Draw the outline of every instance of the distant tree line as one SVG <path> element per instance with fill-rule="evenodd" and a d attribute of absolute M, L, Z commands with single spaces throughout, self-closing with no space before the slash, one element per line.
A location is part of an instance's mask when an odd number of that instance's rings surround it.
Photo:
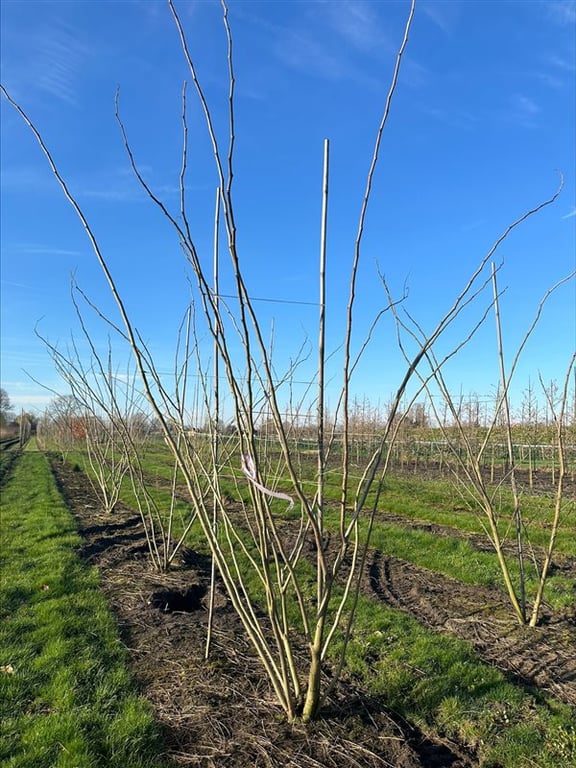
<path fill-rule="evenodd" d="M 21 424 L 26 424 L 27 429 L 27 433 L 35 432 L 37 422 L 37 418 L 33 414 L 23 411 L 16 416 L 8 393 L 4 388 L 0 388 L 0 431 L 3 436 L 7 436 L 19 434 Z"/>

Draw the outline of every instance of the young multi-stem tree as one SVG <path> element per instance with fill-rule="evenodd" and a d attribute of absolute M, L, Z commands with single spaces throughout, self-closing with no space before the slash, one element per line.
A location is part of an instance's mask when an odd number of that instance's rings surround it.
<path fill-rule="evenodd" d="M 383 488 L 390 452 L 402 420 L 397 418 L 401 404 L 407 413 L 429 378 L 417 384 L 416 371 L 442 335 L 483 292 L 485 258 L 446 313 L 406 363 L 406 371 L 396 387 L 384 428 L 361 468 L 353 467 L 352 420 L 354 405 L 351 387 L 356 367 L 373 338 L 373 330 L 384 313 L 396 305 L 383 291 L 383 307 L 374 311 L 374 321 L 363 342 L 355 346 L 357 280 L 367 213 L 382 138 L 415 10 L 412 2 L 377 133 L 361 204 L 358 229 L 352 254 L 341 365 L 342 386 L 332 418 L 328 419 L 326 405 L 326 310 L 325 279 L 326 215 L 328 200 L 328 142 L 325 146 L 319 280 L 318 359 L 315 396 L 316 420 L 313 439 L 306 439 L 307 455 L 303 456 L 280 406 L 280 389 L 294 377 L 298 361 L 278 381 L 272 349 L 266 344 L 262 326 L 246 283 L 243 263 L 238 252 L 233 200 L 234 139 L 234 77 L 231 34 L 225 3 L 222 15 L 228 47 L 229 95 L 227 103 L 229 135 L 227 152 L 222 150 L 211 110 L 196 71 L 181 21 L 172 1 L 168 1 L 210 139 L 219 188 L 214 234 L 224 228 L 236 299 L 225 305 L 197 248 L 186 206 L 188 134 L 185 87 L 182 99 L 182 145 L 179 212 L 173 213 L 151 188 L 138 168 L 116 101 L 116 116 L 133 172 L 149 197 L 173 228 L 192 271 L 200 311 L 193 316 L 195 336 L 212 338 L 218 369 L 212 378 L 198 357 L 197 374 L 205 383 L 206 401 L 213 411 L 211 450 L 198 451 L 186 428 L 182 394 L 186 375 L 177 377 L 179 395 L 167 390 L 150 351 L 135 328 L 89 222 L 63 178 L 40 133 L 20 106 L 3 91 L 35 136 L 66 197 L 82 223 L 114 299 L 121 321 L 108 323 L 129 343 L 146 397 L 183 476 L 208 549 L 224 586 L 287 717 L 309 720 L 317 716 L 323 702 L 340 675 L 352 629 L 373 520 Z M 224 396 L 233 408 L 237 449 L 229 471 L 243 495 L 243 516 L 228 501 L 229 485 L 223 487 L 225 456 L 218 441 L 219 403 Z M 323 667 L 337 639 L 340 649 L 328 683 Z M 260 439 L 256 426 L 260 413 L 266 416 L 267 439 Z M 335 497 L 327 483 L 335 472 L 340 481 Z M 433 365 L 434 375 L 455 349 Z M 315 456 L 311 467 L 309 450 L 313 443 Z"/>
<path fill-rule="evenodd" d="M 55 369 L 70 389 L 69 404 L 74 414 L 74 422 L 65 425 L 65 431 L 51 429 L 52 437 L 61 450 L 72 437 L 76 447 L 81 446 L 86 457 L 88 468 L 87 475 L 105 513 L 112 514 L 118 501 L 124 478 L 129 468 L 129 457 L 121 448 L 121 433 L 129 419 L 135 403 L 133 386 L 128 381 L 128 391 L 123 386 L 124 398 L 118 383 L 118 374 L 112 368 L 111 350 L 108 351 L 107 364 L 103 364 L 99 356 L 83 360 L 74 339 L 65 353 L 36 332 L 50 353 Z M 58 420 L 53 420 L 53 426 L 57 426 Z"/>
<path fill-rule="evenodd" d="M 522 494 L 518 479 L 509 392 L 513 376 L 523 351 L 539 321 L 546 301 L 557 288 L 575 277 L 576 273 L 569 274 L 548 290 L 538 306 L 534 319 L 524 336 L 507 372 L 502 339 L 502 324 L 496 267 L 492 262 L 490 275 L 485 281 L 492 286 L 496 333 L 496 358 L 499 370 L 499 386 L 496 405 L 491 419 L 479 438 L 475 438 L 458 402 L 451 393 L 433 349 L 429 348 L 425 356 L 430 369 L 428 379 L 418 370 L 417 375 L 425 388 L 437 422 L 453 458 L 453 475 L 461 494 L 481 515 L 482 526 L 496 554 L 513 613 L 520 625 L 537 626 L 557 536 L 565 505 L 564 486 L 567 471 L 565 452 L 570 383 L 576 363 L 576 352 L 571 355 L 563 383 L 557 397 L 552 397 L 543 385 L 554 427 L 554 451 L 559 469 L 554 478 L 555 492 L 551 503 L 552 511 L 547 544 L 543 549 L 540 563 L 530 540 L 529 528 L 522 514 Z M 484 470 L 486 453 L 496 433 L 504 437 L 505 449 L 505 466 L 502 480 L 496 484 Z M 404 349 L 403 332 L 423 348 L 426 344 L 426 337 L 410 316 L 403 317 L 393 308 L 397 323 L 399 344 Z M 536 580 L 531 611 L 527 602 L 527 558 L 531 558 Z M 517 576 L 512 571 L 506 541 L 510 531 L 514 532 L 514 558 L 516 562 Z M 502 501 L 502 491 L 507 486 L 512 500 L 510 515 Z M 441 415 L 442 403 L 452 416 L 450 426 Z M 525 215 L 512 226 L 524 221 Z M 557 198 L 558 192 L 545 206 Z"/>
<path fill-rule="evenodd" d="M 77 298 L 77 294 L 90 305 L 88 298 L 73 280 L 71 296 L 88 354 L 83 356 L 74 337 L 65 350 L 53 344 L 36 332 L 49 352 L 56 370 L 71 392 L 69 401 L 76 420 L 67 430 L 83 448 L 87 461 L 87 475 L 106 513 L 111 514 L 118 503 L 126 475 L 129 478 L 134 500 L 139 511 L 152 563 L 157 570 L 166 570 L 175 558 L 194 522 L 195 513 L 180 521 L 179 530 L 175 533 L 176 482 L 179 469 L 176 462 L 172 473 L 169 501 L 160 501 L 158 493 L 151 489 L 151 479 L 144 469 L 144 464 L 149 422 L 144 413 L 145 400 L 138 390 L 137 378 L 131 370 L 121 373 L 112 366 L 112 350 L 109 341 L 105 359 L 101 356 L 84 320 Z M 189 332 L 184 339 L 184 359 L 189 357 Z M 60 441 L 70 436 L 59 434 Z M 182 372 L 186 380 L 186 363 Z"/>

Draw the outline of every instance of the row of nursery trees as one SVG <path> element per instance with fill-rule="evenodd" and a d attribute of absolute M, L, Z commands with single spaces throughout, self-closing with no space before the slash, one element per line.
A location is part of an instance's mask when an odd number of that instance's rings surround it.
<path fill-rule="evenodd" d="M 533 487 L 535 478 L 549 476 L 554 484 L 558 462 L 558 444 L 554 413 L 563 410 L 566 439 L 564 446 L 566 461 L 572 480 L 576 472 L 576 420 L 574 407 L 575 393 L 574 385 L 564 393 L 556 382 L 551 382 L 543 391 L 547 400 L 542 408 L 532 395 L 516 411 L 510 425 L 501 407 L 501 395 L 497 392 L 493 400 L 481 400 L 475 395 L 451 397 L 453 417 L 444 399 L 442 409 L 442 424 L 434 423 L 434 406 L 422 402 L 414 403 L 409 410 L 401 408 L 395 417 L 399 427 L 390 453 L 389 469 L 434 469 L 449 477 L 459 465 L 456 458 L 467 450 L 460 435 L 465 432 L 468 442 L 477 447 L 487 441 L 479 462 L 491 472 L 491 480 L 508 472 L 511 465 L 507 436 L 508 427 L 511 432 L 514 467 L 525 472 L 529 488 Z M 96 442 L 108 442 L 112 424 L 97 397 L 58 396 L 45 411 L 37 426 L 40 440 L 62 450 Z M 352 401 L 348 423 L 352 462 L 357 466 L 375 449 L 386 429 L 389 409 L 371 405 L 367 397 Z M 140 393 L 137 400 L 128 403 L 123 392 L 121 408 L 116 408 L 135 444 L 141 447 L 162 439 L 162 426 L 150 413 L 145 400 Z M 209 442 L 216 432 L 221 439 L 239 438 L 234 422 L 214 418 L 214 413 L 198 413 L 187 418 L 184 432 L 186 439 L 199 445 Z M 318 431 L 317 414 L 311 409 L 305 414 L 284 409 L 282 413 L 284 431 L 301 450 L 312 449 Z M 274 420 L 264 413 L 256 421 L 256 438 L 259 444 L 278 442 Z M 76 392 L 86 388 L 86 378 L 71 370 L 68 359 L 59 361 L 57 351 L 52 348 L 52 355 L 65 380 L 69 381 Z M 333 437 L 333 454 L 341 455 L 343 426 L 336 424 Z M 333 416 L 325 412 L 324 422 L 334 424 Z M 85 384 L 81 388 L 74 380 L 78 378 Z M 561 399 L 567 397 L 567 407 L 563 407 Z M 131 398 L 137 390 L 131 388 Z"/>
<path fill-rule="evenodd" d="M 475 432 L 485 435 L 488 429 L 492 431 L 495 439 L 501 439 L 507 427 L 507 419 L 501 408 L 502 396 L 499 389 L 490 401 L 473 394 L 466 396 L 450 396 L 452 410 L 443 398 L 440 424 L 433 417 L 437 409 L 426 401 L 414 403 L 409 409 L 401 406 L 394 418 L 401 424 L 399 439 L 433 440 L 441 436 L 444 429 L 453 430 L 461 426 L 471 434 Z M 544 406 L 531 395 L 529 407 L 524 402 L 510 412 L 515 443 L 536 446 L 540 444 L 550 445 L 554 443 L 555 413 L 564 394 L 557 382 L 553 381 L 542 387 Z M 86 430 L 82 423 L 93 416 L 91 409 L 84 407 L 82 400 L 74 397 L 57 395 L 42 415 L 43 428 L 57 430 L 71 438 L 83 437 Z M 366 396 L 353 398 L 348 421 L 351 440 L 376 439 L 385 430 L 393 404 L 374 406 Z M 135 434 L 144 437 L 162 434 L 162 424 L 154 417 L 141 393 L 133 389 L 134 402 L 130 403 L 126 416 Z M 293 412 L 285 406 L 282 412 L 283 428 L 298 440 L 315 440 L 318 427 L 318 415 L 312 407 L 305 414 L 300 410 Z M 213 413 L 207 411 L 195 412 L 187 417 L 184 428 L 188 435 L 210 435 L 213 430 L 224 435 L 237 434 L 237 429 L 233 420 L 215 419 Z M 563 410 L 566 428 L 570 430 L 576 428 L 576 382 L 569 383 L 566 405 Z M 273 439 L 276 434 L 274 421 L 265 410 L 257 415 L 256 423 L 258 436 Z M 334 423 L 333 415 L 326 409 L 324 415 L 324 422 Z M 343 425 L 336 424 L 336 434 L 343 431 Z M 124 375 L 111 371 L 113 377 L 119 379 Z M 24 414 L 36 423 L 37 417 Z M 17 421 L 11 413 L 11 422 Z"/>
<path fill-rule="evenodd" d="M 57 368 L 86 417 L 75 423 L 76 439 L 83 440 L 106 508 L 113 511 L 120 482 L 128 478 L 137 493 L 154 566 L 167 569 L 191 525 L 198 526 L 220 579 L 288 719 L 317 717 L 344 665 L 374 520 L 397 441 L 405 434 L 416 403 L 426 402 L 449 447 L 458 443 L 451 456 L 459 466 L 458 481 L 483 518 L 484 527 L 498 557 L 511 608 L 520 624 L 537 625 L 557 532 L 565 511 L 566 435 L 574 355 L 567 354 L 565 374 L 552 398 L 544 387 L 557 460 L 550 539 L 538 562 L 540 583 L 532 604 L 527 603 L 521 566 L 519 582 L 511 577 L 510 557 L 523 563 L 526 531 L 516 473 L 509 388 L 520 355 L 551 293 L 573 274 L 546 291 L 511 365 L 505 368 L 502 346 L 496 250 L 515 228 L 556 200 L 560 190 L 513 222 L 483 257 L 434 328 L 426 332 L 407 308 L 406 297 L 395 297 L 382 276 L 382 305 L 374 308 L 374 324 L 364 339 L 357 341 L 358 275 L 373 179 L 415 10 L 412 2 L 369 161 L 365 188 L 361 194 L 357 234 L 350 255 L 349 291 L 342 344 L 338 351 L 326 350 L 326 236 L 329 193 L 329 144 L 325 141 L 319 255 L 319 298 L 317 362 L 314 390 L 293 412 L 307 410 L 311 400 L 316 414 L 304 444 L 284 414 L 285 394 L 298 368 L 295 362 L 281 377 L 248 287 L 245 266 L 238 249 L 234 202 L 234 74 L 231 33 L 226 5 L 222 3 L 224 32 L 228 47 L 229 95 L 225 105 L 229 140 L 222 143 L 222 133 L 199 78 L 177 8 L 167 0 L 211 144 L 217 180 L 213 252 L 199 252 L 187 206 L 188 168 L 187 88 L 182 91 L 182 141 L 179 206 L 174 211 L 151 186 L 137 162 L 117 100 L 116 116 L 122 141 L 135 176 L 157 212 L 174 230 L 176 250 L 185 254 L 194 288 L 190 307 L 176 332 L 174 379 L 168 384 L 123 300 L 96 232 L 70 189 L 40 131 L 22 107 L 2 88 L 4 94 L 33 134 L 67 200 L 83 226 L 115 303 L 115 315 L 106 315 L 76 283 L 71 287 L 83 344 L 72 340 L 65 350 L 46 341 Z M 445 382 L 444 367 L 490 318 L 495 318 L 500 379 L 498 400 L 480 440 L 471 440 L 469 426 Z M 372 330 L 385 314 L 394 321 L 393 342 L 405 359 L 405 367 L 375 438 L 361 455 L 356 450 L 358 403 L 353 399 L 354 372 L 373 339 Z M 159 510 L 147 482 L 140 441 L 143 411 L 151 415 L 174 461 L 174 483 L 184 483 L 191 512 L 175 542 L 172 510 Z M 496 428 L 510 457 L 506 479 L 514 499 L 512 519 L 503 520 L 497 493 L 481 468 Z M 340 386 L 335 407 L 327 417 L 327 357 L 332 365 L 340 354 Z M 199 398 L 209 418 L 201 439 L 189 429 L 190 398 Z M 475 307 L 477 318 L 450 350 L 438 352 L 448 330 L 457 328 Z M 225 263 L 233 279 L 235 298 L 222 301 L 214 265 Z M 104 324 L 115 345 L 98 348 L 85 317 Z M 131 353 L 130 371 L 119 375 L 111 352 L 122 345 Z M 243 515 L 231 509 L 225 476 L 235 476 Z M 511 523 L 517 532 L 517 551 L 511 555 L 502 545 L 503 528 Z M 230 407 L 234 428 L 225 435 L 218 427 L 223 401 Z M 214 346 L 208 363 L 199 340 L 208 337 Z M 340 654 L 325 675 L 329 654 L 337 645 Z M 256 580 L 260 586 L 258 605 L 248 585 Z M 187 390 L 193 373 L 200 386 L 193 394 Z M 287 509 L 294 524 L 285 536 Z M 337 496 L 326 491 L 336 476 Z M 262 434 L 263 413 L 266 419 L 265 440 Z"/>

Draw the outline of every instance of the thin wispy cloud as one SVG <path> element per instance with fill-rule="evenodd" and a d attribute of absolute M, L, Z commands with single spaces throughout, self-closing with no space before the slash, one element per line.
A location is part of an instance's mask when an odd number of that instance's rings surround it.
<path fill-rule="evenodd" d="M 365 52 L 370 52 L 376 49 L 390 49 L 390 44 L 376 12 L 374 5 L 361 0 L 357 1 L 344 0 L 336 3 L 332 2 L 322 3 L 320 7 L 326 20 L 333 31 L 348 44 L 358 51 Z"/>
<path fill-rule="evenodd" d="M 33 342 L 34 346 L 31 346 L 30 340 L 22 337 L 17 339 L 7 339 L 2 343 L 7 347 L 3 351 L 2 358 L 5 363 L 10 363 L 22 371 L 25 367 L 27 371 L 41 366 L 45 366 L 48 358 L 46 350 L 34 351 L 40 348 L 40 343 L 37 339 Z M 4 388 L 11 390 L 15 390 L 19 387 L 29 386 L 29 382 L 20 382 L 15 380 L 11 382 L 5 381 Z M 17 371 L 15 375 L 19 375 Z"/>
<path fill-rule="evenodd" d="M 486 224 L 486 221 L 483 219 L 478 219 L 462 224 L 460 230 L 464 233 L 468 233 L 478 229 Z"/>
<path fill-rule="evenodd" d="M 555 51 L 554 53 L 540 56 L 538 69 L 526 73 L 528 76 L 539 84 L 549 89 L 560 90 L 568 87 L 573 89 L 574 72 L 576 71 L 576 55 L 570 56 L 570 54 L 564 56 Z"/>
<path fill-rule="evenodd" d="M 30 255 L 33 256 L 37 255 L 46 256 L 58 256 L 67 257 L 71 256 L 75 257 L 83 255 L 80 251 L 71 249 L 66 249 L 38 244 L 19 243 L 9 248 L 20 256 Z"/>
<path fill-rule="evenodd" d="M 474 115 L 468 112 L 452 109 L 448 109 L 436 106 L 422 106 L 423 113 L 444 124 L 453 128 L 464 130 L 471 130 L 477 125 L 480 119 L 478 115 Z"/>
<path fill-rule="evenodd" d="M 534 100 L 522 94 L 515 94 L 512 99 L 512 106 L 521 114 L 525 116 L 534 116 L 540 112 L 540 108 Z"/>
<path fill-rule="evenodd" d="M 455 29 L 459 13 L 458 3 L 454 2 L 438 2 L 435 0 L 429 0 L 431 1 L 422 3 L 420 8 L 423 14 L 437 27 L 446 35 L 451 35 Z"/>
<path fill-rule="evenodd" d="M 545 4 L 548 14 L 552 20 L 561 25 L 572 25 L 576 24 L 576 0 L 545 0 Z"/>
<path fill-rule="evenodd" d="M 556 90 L 560 89 L 564 87 L 564 83 L 562 79 L 551 74 L 543 71 L 539 71 L 532 74 L 532 78 L 533 77 L 543 85 L 547 87 L 552 88 Z"/>
<path fill-rule="evenodd" d="M 284 36 L 278 39 L 274 49 L 275 56 L 286 66 L 292 70 L 311 76 L 331 81 L 338 81 L 345 80 L 359 82 L 366 86 L 371 87 L 375 86 L 379 80 L 357 65 L 334 44 L 332 45 L 323 38 L 312 36 L 308 31 L 286 30 Z"/>
<path fill-rule="evenodd" d="M 400 84 L 415 89 L 420 89 L 425 87 L 430 81 L 430 73 L 428 69 L 410 56 L 406 56 L 403 60 L 399 78 Z"/>
<path fill-rule="evenodd" d="M 572 218 L 576 217 L 576 207 L 573 207 L 571 211 L 561 217 L 563 220 Z"/>
<path fill-rule="evenodd" d="M 147 196 L 130 168 L 122 167 L 103 168 L 95 172 L 88 171 L 76 177 L 70 176 L 68 183 L 71 192 L 79 198 L 128 203 L 145 201 Z M 42 195 L 61 197 L 61 191 L 53 176 L 47 168 L 42 166 L 20 166 L 11 168 L 5 165 L 0 176 L 0 186 L 7 192 L 29 193 L 32 189 L 35 196 Z M 154 182 L 152 167 L 143 163 L 138 169 L 149 182 L 154 192 L 164 197 L 173 198 L 179 194 L 179 187 L 177 183 Z M 61 255 L 74 255 L 63 251 Z M 192 190 L 193 186 L 187 185 L 187 189 Z"/>
<path fill-rule="evenodd" d="M 39 193 L 46 193 L 61 194 L 50 171 L 45 167 L 21 165 L 11 167 L 4 163 L 0 177 L 0 187 L 6 190 L 18 191 L 22 190 L 26 191 L 33 190 L 35 195 Z"/>
<path fill-rule="evenodd" d="M 119 203 L 143 202 L 146 198 L 145 192 L 139 186 L 125 185 L 122 187 L 116 184 L 105 184 L 98 186 L 82 183 L 77 187 L 76 194 L 79 199 L 88 199 Z"/>
<path fill-rule="evenodd" d="M 549 63 L 558 69 L 562 70 L 566 72 L 573 73 L 576 69 L 576 57 L 569 58 L 561 56 L 557 54 L 551 54 L 548 59 Z"/>
<path fill-rule="evenodd" d="M 148 20 L 156 23 L 161 18 L 163 13 L 166 13 L 166 8 L 160 0 L 129 0 L 130 4 L 135 5 L 139 13 Z M 195 5 L 191 1 L 188 5 Z"/>
<path fill-rule="evenodd" d="M 526 128 L 532 128 L 537 124 L 537 120 L 541 112 L 539 104 L 532 98 L 521 93 L 515 93 L 510 97 L 508 109 L 504 111 L 501 116 L 504 120 Z"/>
<path fill-rule="evenodd" d="M 335 2 L 327 0 L 307 6 L 305 17 L 300 17 L 290 26 L 275 26 L 272 33 L 274 55 L 285 66 L 293 70 L 331 81 L 348 81 L 359 83 L 364 87 L 373 88 L 381 85 L 380 68 L 375 69 L 374 63 L 389 59 L 395 50 L 378 13 L 378 6 L 364 0 Z"/>
<path fill-rule="evenodd" d="M 89 199 L 119 203 L 140 203 L 148 201 L 147 193 L 137 181 L 131 171 L 127 174 L 122 169 L 101 174 L 97 178 L 85 179 L 74 184 L 74 187 L 79 198 Z M 144 175 L 154 194 L 163 199 L 173 199 L 181 194 L 178 183 L 154 183 L 150 169 L 144 170 L 143 166 L 140 170 Z M 192 191 L 194 187 L 186 184 L 187 191 Z"/>
<path fill-rule="evenodd" d="M 333 79 L 338 79 L 343 73 L 342 60 L 333 54 L 320 42 L 296 32 L 291 32 L 283 43 L 278 47 L 277 52 L 282 61 L 292 69 Z"/>
<path fill-rule="evenodd" d="M 48 35 L 39 51 L 40 55 L 42 71 L 37 81 L 37 86 L 57 98 L 75 104 L 78 85 L 78 77 L 89 50 L 82 44 L 71 30 L 62 27 L 53 31 L 51 35 Z"/>
<path fill-rule="evenodd" d="M 26 290 L 31 290 L 32 286 L 21 283 L 5 280 L 1 280 L 0 285 L 4 288 L 5 286 L 11 288 L 20 288 Z"/>
<path fill-rule="evenodd" d="M 77 104 L 83 75 L 94 56 L 91 46 L 83 41 L 78 31 L 69 24 L 55 19 L 38 30 L 31 36 L 26 27 L 13 32 L 9 42 L 9 48 L 5 47 L 3 67 L 5 80 L 14 92 L 41 93 L 72 105 Z"/>

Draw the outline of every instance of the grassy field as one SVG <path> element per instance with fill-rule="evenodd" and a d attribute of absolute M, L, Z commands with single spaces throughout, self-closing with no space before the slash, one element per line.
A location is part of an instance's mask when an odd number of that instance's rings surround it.
<path fill-rule="evenodd" d="M 0 699 L 2 710 L 0 737 L 0 763 L 7 768 L 166 768 L 171 764 L 163 756 L 163 745 L 149 705 L 138 693 L 127 667 L 127 657 L 112 616 L 99 590 L 98 573 L 82 564 L 75 552 L 81 543 L 72 519 L 59 494 L 43 453 L 26 452 L 18 459 L 2 489 L 2 563 L 0 659 Z"/>
<path fill-rule="evenodd" d="M 3 586 L 2 683 L 7 716 L 2 730 L 5 766 L 167 766 L 149 708 L 136 693 L 126 669 L 126 657 L 100 592 L 96 574 L 81 565 L 74 552 L 80 542 L 49 472 L 44 454 L 25 453 L 13 470 L 3 494 L 3 523 L 10 532 L 3 545 L 3 573 L 8 575 Z M 470 764 L 491 768 L 568 768 L 576 765 L 576 712 L 540 689 L 515 683 L 501 671 L 480 659 L 470 643 L 423 626 L 415 617 L 362 594 L 348 658 L 347 674 L 391 711 L 430 738 L 453 740 L 473 755 Z M 501 586 L 495 554 L 479 550 L 468 537 L 481 531 L 474 511 L 465 507 L 449 482 L 390 476 L 382 500 L 382 512 L 374 526 L 372 545 L 379 551 L 469 586 Z M 164 450 L 145 456 L 144 466 L 160 509 L 169 509 L 171 469 Z M 564 609 L 574 598 L 574 580 L 560 574 L 551 578 L 549 602 L 554 609 Z M 544 535 L 549 512 L 545 496 L 527 498 L 538 531 Z M 575 520 L 568 518 L 557 546 L 560 552 L 574 555 Z M 194 525 L 187 543 L 193 550 L 205 549 L 198 527 Z M 132 488 L 125 482 L 121 496 L 124 504 L 134 507 Z M 442 536 L 417 526 L 429 523 L 447 527 Z M 86 466 L 81 453 L 71 452 L 67 458 L 77 467 Z M 256 579 L 248 586 L 256 600 L 262 594 Z M 234 478 L 230 477 L 230 492 L 239 492 Z M 180 498 L 179 508 L 185 520 L 186 503 Z M 386 520 L 386 514 L 401 516 L 405 520 Z"/>
<path fill-rule="evenodd" d="M 551 698 L 509 682 L 503 673 L 481 662 L 468 643 L 426 629 L 410 616 L 381 606 L 375 607 L 372 601 L 361 599 L 357 619 L 355 637 L 349 651 L 348 668 L 366 683 L 373 694 L 382 697 L 392 709 L 420 728 L 423 733 L 441 734 L 462 744 L 475 753 L 482 767 L 501 766 L 505 768 L 552 768 L 576 766 L 576 715 L 570 707 L 560 705 Z"/>
<path fill-rule="evenodd" d="M 483 586 L 502 586 L 502 577 L 495 552 L 486 546 L 478 548 L 478 540 L 488 546 L 488 539 L 483 529 L 483 514 L 461 495 L 449 479 L 428 478 L 423 468 L 419 475 L 388 475 L 379 504 L 382 513 L 377 515 L 372 534 L 374 546 L 383 552 L 465 583 Z M 189 506 L 184 498 L 172 499 L 173 460 L 164 444 L 153 443 L 147 446 L 140 461 L 149 481 L 148 490 L 155 499 L 160 510 L 167 510 L 174 504 L 174 535 L 178 536 L 189 517 Z M 527 537 L 531 547 L 544 548 L 548 542 L 550 525 L 554 510 L 552 493 L 523 493 L 521 502 Z M 576 510 L 572 501 L 567 497 L 562 524 L 556 538 L 555 551 L 563 556 L 576 556 Z M 574 602 L 574 581 L 560 571 L 550 575 L 547 587 L 547 601 L 555 609 L 569 608 Z M 240 470 L 227 466 L 220 475 L 222 491 L 234 498 L 249 500 L 249 490 Z M 502 540 L 513 546 L 513 531 L 509 528 L 513 504 L 510 491 L 503 487 L 498 490 Z M 539 572 L 529 556 L 525 565 L 527 596 L 529 600 L 535 594 Z M 339 475 L 334 471 L 328 478 L 325 495 L 327 502 L 336 504 L 340 493 Z M 134 492 L 129 480 L 125 477 L 120 498 L 128 506 L 134 506 Z M 70 451 L 68 460 L 89 471 L 85 455 L 80 451 Z M 337 515 L 326 512 L 326 523 L 338 529 Z M 509 563 L 512 577 L 518 579 L 518 566 L 512 556 Z M 314 466 L 304 463 L 300 470 L 309 474 L 312 486 Z M 431 525 L 444 527 L 443 536 L 425 529 Z M 276 506 L 283 515 L 285 506 L 281 503 Z M 299 513 L 296 507 L 291 514 L 296 518 Z M 178 483 L 184 482 L 177 476 Z"/>

